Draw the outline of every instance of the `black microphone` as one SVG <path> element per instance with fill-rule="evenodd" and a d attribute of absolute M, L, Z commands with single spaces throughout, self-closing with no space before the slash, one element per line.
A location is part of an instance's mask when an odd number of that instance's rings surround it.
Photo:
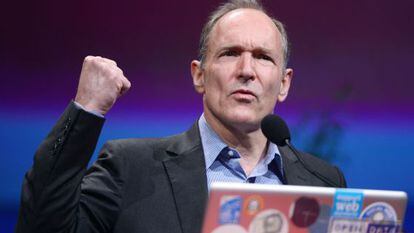
<path fill-rule="evenodd" d="M 289 129 L 287 125 L 283 119 L 276 115 L 270 114 L 263 118 L 261 122 L 261 127 L 262 131 L 268 140 L 274 143 L 279 146 L 284 146 L 289 142 L 291 138 Z"/>
<path fill-rule="evenodd" d="M 289 129 L 287 125 L 283 119 L 276 115 L 268 114 L 261 122 L 261 128 L 263 133 L 268 140 L 274 143 L 278 146 L 283 146 L 287 145 L 293 152 L 294 154 L 305 169 L 329 185 L 333 187 L 339 187 L 339 185 L 324 176 L 318 172 L 307 165 L 302 159 L 298 152 L 295 148 L 290 142 L 291 137 Z"/>

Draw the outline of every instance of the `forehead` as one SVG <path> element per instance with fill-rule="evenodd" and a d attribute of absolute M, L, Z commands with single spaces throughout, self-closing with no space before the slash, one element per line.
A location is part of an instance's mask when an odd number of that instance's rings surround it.
<path fill-rule="evenodd" d="M 276 52 L 281 52 L 281 35 L 274 23 L 267 15 L 260 11 L 252 9 L 237 9 L 226 14 L 221 18 L 218 21 L 211 32 L 210 39 L 210 49 L 214 50 L 221 47 L 234 46 L 241 46 L 247 49 L 252 49 L 260 47 Z"/>

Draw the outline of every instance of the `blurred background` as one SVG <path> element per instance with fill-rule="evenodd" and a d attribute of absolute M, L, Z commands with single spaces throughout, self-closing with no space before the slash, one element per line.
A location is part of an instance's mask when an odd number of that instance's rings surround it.
<path fill-rule="evenodd" d="M 202 113 L 201 97 L 193 90 L 190 73 L 190 61 L 197 57 L 199 34 L 208 14 L 222 1 L 168 1 L 154 0 L 143 3 L 139 1 L 79 1 L 16 1 L 2 2 L 0 10 L 0 210 L 0 232 L 13 232 L 17 217 L 21 184 L 25 173 L 30 167 L 35 150 L 75 94 L 83 58 L 88 55 L 99 55 L 116 60 L 132 83 L 132 89 L 121 98 L 107 116 L 98 148 L 108 139 L 131 137 L 156 137 L 174 134 L 186 130 Z M 414 110 L 414 78 L 412 74 L 414 47 L 414 2 L 409 0 L 392 1 L 384 0 L 344 1 L 269 1 L 263 1 L 269 12 L 286 24 L 292 47 L 290 65 L 294 70 L 294 78 L 288 101 L 276 106 L 275 112 L 285 118 L 292 131 L 293 142 L 298 148 L 315 154 L 341 167 L 346 176 L 350 188 L 402 190 L 408 193 L 409 199 L 405 226 L 407 232 L 414 232 L 414 184 L 413 180 Z"/>

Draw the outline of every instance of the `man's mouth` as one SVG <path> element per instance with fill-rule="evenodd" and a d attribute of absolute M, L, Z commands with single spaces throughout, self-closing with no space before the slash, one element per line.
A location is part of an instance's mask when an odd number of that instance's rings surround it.
<path fill-rule="evenodd" d="M 237 90 L 233 92 L 232 91 L 232 95 L 236 97 L 236 98 L 248 100 L 249 99 L 255 99 L 257 97 L 255 93 L 249 90 L 245 89 L 239 89 Z"/>
<path fill-rule="evenodd" d="M 231 94 L 238 94 L 247 95 L 251 95 L 256 97 L 256 96 L 252 91 L 245 89 L 239 89 L 235 91 Z"/>

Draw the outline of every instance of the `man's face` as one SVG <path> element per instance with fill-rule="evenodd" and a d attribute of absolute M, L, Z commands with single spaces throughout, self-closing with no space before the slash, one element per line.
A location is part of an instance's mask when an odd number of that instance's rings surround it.
<path fill-rule="evenodd" d="M 283 68 L 283 51 L 281 43 L 281 35 L 270 18 L 260 11 L 249 9 L 240 9 L 229 12 L 216 23 L 210 34 L 206 59 L 202 68 L 198 61 L 192 61 L 192 67 L 193 81 L 197 91 L 203 95 L 204 111 L 207 117 L 211 117 L 226 125 L 247 130 L 257 130 L 263 117 L 272 112 L 277 100 L 284 101 L 289 88 L 292 70 Z"/>

